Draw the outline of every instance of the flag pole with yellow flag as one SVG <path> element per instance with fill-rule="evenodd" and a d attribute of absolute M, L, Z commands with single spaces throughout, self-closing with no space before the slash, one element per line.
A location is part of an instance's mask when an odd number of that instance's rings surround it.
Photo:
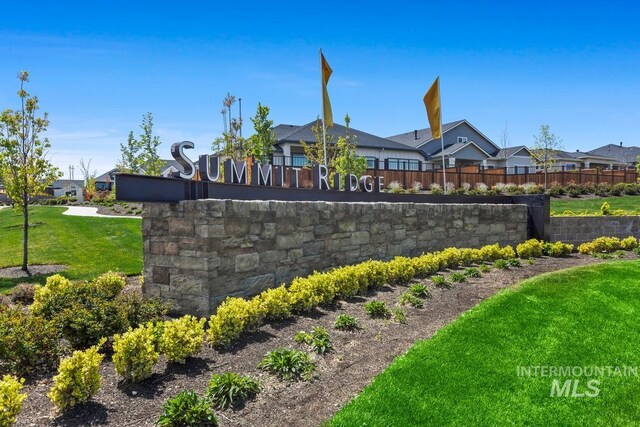
<path fill-rule="evenodd" d="M 332 73 L 332 69 L 327 62 L 320 48 L 321 81 L 322 93 L 322 101 L 323 123 L 322 129 L 323 131 L 323 142 L 324 160 L 324 164 L 328 166 L 327 161 L 326 132 L 326 127 L 333 127 L 332 111 L 327 89 L 327 84 Z"/>
<path fill-rule="evenodd" d="M 439 81 L 439 77 L 438 76 L 425 95 L 423 99 L 427 112 L 428 119 L 430 126 L 433 139 L 441 138 L 441 144 L 442 168 L 443 176 L 443 186 L 445 194 L 447 194 L 446 169 L 444 154 L 444 147 L 442 129 L 441 104 Z"/>

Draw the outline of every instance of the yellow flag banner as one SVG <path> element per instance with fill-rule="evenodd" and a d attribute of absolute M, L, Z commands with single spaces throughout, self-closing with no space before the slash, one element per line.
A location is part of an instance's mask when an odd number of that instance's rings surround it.
<path fill-rule="evenodd" d="M 332 71 L 323 54 L 320 52 L 321 58 L 322 86 L 323 98 L 323 114 L 324 118 L 325 126 L 332 127 L 333 125 L 332 111 L 330 101 L 327 90 L 327 85 L 329 81 Z"/>
<path fill-rule="evenodd" d="M 440 100 L 439 77 L 438 77 L 427 92 L 423 99 L 427 112 L 428 119 L 430 124 L 432 136 L 435 139 L 441 138 L 442 134 L 441 123 L 441 109 Z"/>

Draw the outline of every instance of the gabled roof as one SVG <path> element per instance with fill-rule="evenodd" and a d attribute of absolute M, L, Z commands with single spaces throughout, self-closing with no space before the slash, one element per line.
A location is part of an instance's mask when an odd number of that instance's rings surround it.
<path fill-rule="evenodd" d="M 415 131 L 413 131 L 392 136 L 389 136 L 387 139 L 415 148 L 416 148 L 432 140 L 433 140 L 431 128 L 426 128 L 417 130 L 417 140 Z M 442 124 L 442 132 L 445 133 L 467 121 L 465 119 Z"/>
<path fill-rule="evenodd" d="M 96 178 L 96 182 L 113 182 L 113 175 L 117 172 L 117 168 L 114 168 L 110 170 L 97 177 Z"/>
<path fill-rule="evenodd" d="M 437 152 L 431 155 L 434 157 L 439 157 L 442 155 L 447 156 L 451 156 L 463 149 L 470 146 L 476 149 L 482 153 L 488 158 L 492 156 L 472 141 L 464 143 L 456 143 L 447 147 L 444 151 Z"/>
<path fill-rule="evenodd" d="M 586 152 L 598 156 L 604 156 L 613 158 L 620 162 L 627 163 L 633 163 L 637 162 L 637 157 L 640 156 L 640 147 L 635 146 L 621 147 L 620 145 L 613 144 L 609 144 Z"/>
<path fill-rule="evenodd" d="M 533 155 L 527 147 L 523 145 L 519 146 L 511 147 L 506 147 L 499 150 L 494 156 L 495 158 L 500 159 L 504 159 L 509 158 L 515 155 L 520 151 L 525 150 L 530 157 L 533 157 Z"/>
<path fill-rule="evenodd" d="M 315 143 L 316 139 L 312 129 L 316 122 L 315 120 L 307 124 L 301 126 L 291 125 L 279 125 L 273 128 L 277 139 L 277 144 L 288 142 L 298 143 L 301 140 L 310 143 Z M 350 132 L 357 137 L 357 143 L 358 147 L 393 150 L 417 152 L 424 156 L 424 154 L 408 146 L 352 128 L 350 128 Z M 328 128 L 327 135 L 333 135 L 333 143 L 335 144 L 338 138 L 346 135 L 346 127 L 335 122 L 333 127 Z"/>
<path fill-rule="evenodd" d="M 72 184 L 79 187 L 84 187 L 84 181 L 82 180 L 59 179 L 54 182 L 50 185 L 50 187 L 55 188 L 64 188 Z"/>

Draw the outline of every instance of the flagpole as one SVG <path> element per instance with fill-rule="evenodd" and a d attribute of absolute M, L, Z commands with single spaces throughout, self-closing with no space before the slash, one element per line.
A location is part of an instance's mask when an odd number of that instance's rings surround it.
<path fill-rule="evenodd" d="M 444 194 L 448 194 L 447 184 L 446 179 L 446 171 L 444 151 L 444 145 L 443 138 L 444 134 L 442 124 L 442 112 L 441 93 L 439 80 L 438 76 L 438 90 L 440 110 L 440 127 L 441 151 L 442 158 L 443 174 L 443 184 Z"/>
<path fill-rule="evenodd" d="M 327 162 L 327 157 L 326 136 L 326 125 L 325 127 L 326 119 L 325 115 L 324 84 L 323 74 L 322 53 L 322 49 L 320 49 L 319 52 L 321 87 L 322 111 L 322 125 L 323 147 L 324 161 L 324 165 L 328 167 Z"/>

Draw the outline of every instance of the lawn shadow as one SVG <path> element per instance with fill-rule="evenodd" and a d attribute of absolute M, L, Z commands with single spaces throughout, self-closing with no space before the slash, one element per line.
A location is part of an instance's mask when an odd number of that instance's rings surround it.
<path fill-rule="evenodd" d="M 22 277 L 12 278 L 0 277 L 0 293 L 10 293 L 11 289 L 18 285 L 22 283 L 26 283 L 44 285 L 48 276 L 55 273 L 49 274 L 35 275 L 28 277 Z"/>
<path fill-rule="evenodd" d="M 90 401 L 84 404 L 78 405 L 73 408 L 66 411 L 54 419 L 55 425 L 60 426 L 70 426 L 68 427 L 83 425 L 104 425 L 108 424 L 108 409 L 102 404 L 94 401 Z"/>

